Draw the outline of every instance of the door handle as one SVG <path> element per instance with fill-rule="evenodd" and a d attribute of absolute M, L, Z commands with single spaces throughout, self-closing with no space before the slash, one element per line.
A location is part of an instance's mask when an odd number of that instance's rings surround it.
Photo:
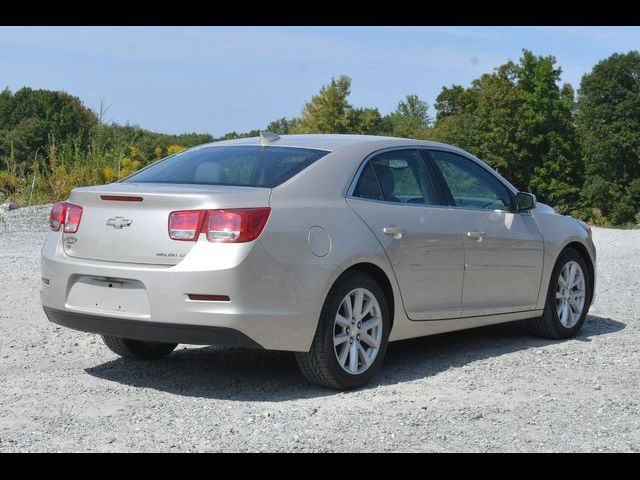
<path fill-rule="evenodd" d="M 486 233 L 483 231 L 472 230 L 474 231 L 468 231 L 467 233 L 467 237 L 473 239 L 474 239 L 478 242 L 480 242 L 486 237 Z"/>
<path fill-rule="evenodd" d="M 399 227 L 389 226 L 387 226 L 382 229 L 384 234 L 391 235 L 396 239 L 400 239 L 405 232 L 406 231 Z"/>

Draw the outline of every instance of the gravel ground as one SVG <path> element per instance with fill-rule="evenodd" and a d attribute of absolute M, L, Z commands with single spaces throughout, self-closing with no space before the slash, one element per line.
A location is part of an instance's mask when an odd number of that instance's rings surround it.
<path fill-rule="evenodd" d="M 367 389 L 339 394 L 307 384 L 298 372 L 292 354 L 205 347 L 180 347 L 166 359 L 154 362 L 134 363 L 120 359 L 104 346 L 99 337 L 58 327 L 48 322 L 39 304 L 39 249 L 45 237 L 49 206 L 7 212 L 0 230 L 0 451 L 523 451 L 640 451 L 640 294 L 640 230 L 593 229 L 599 256 L 597 298 L 580 336 L 567 342 L 533 338 L 518 324 L 489 327 L 391 344 L 384 368 Z"/>

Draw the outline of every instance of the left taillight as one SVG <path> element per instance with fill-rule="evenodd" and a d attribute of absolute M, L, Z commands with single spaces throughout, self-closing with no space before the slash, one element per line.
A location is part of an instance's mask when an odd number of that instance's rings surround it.
<path fill-rule="evenodd" d="M 169 237 L 174 240 L 187 241 L 192 241 L 197 240 L 206 211 L 202 210 L 188 210 L 186 211 L 175 211 L 170 213 L 168 225 Z"/>
<path fill-rule="evenodd" d="M 59 231 L 62 224 L 64 224 L 66 209 L 66 202 L 61 202 L 54 204 L 51 210 L 50 217 L 50 228 L 54 231 Z"/>
<path fill-rule="evenodd" d="M 77 233 L 81 220 L 83 210 L 81 206 L 75 205 L 68 202 L 59 202 L 52 206 L 50 217 L 50 228 L 54 231 L 59 231 L 62 226 L 64 233 Z"/>

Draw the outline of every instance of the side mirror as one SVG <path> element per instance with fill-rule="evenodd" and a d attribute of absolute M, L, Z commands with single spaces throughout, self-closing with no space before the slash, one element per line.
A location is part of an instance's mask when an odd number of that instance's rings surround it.
<path fill-rule="evenodd" d="M 528 211 L 536 207 L 536 199 L 535 195 L 529 193 L 523 192 L 518 192 L 516 196 L 516 212 L 521 212 Z"/>

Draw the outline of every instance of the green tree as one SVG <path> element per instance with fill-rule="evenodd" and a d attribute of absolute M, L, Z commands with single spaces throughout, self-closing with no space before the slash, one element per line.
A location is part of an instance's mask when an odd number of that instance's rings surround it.
<path fill-rule="evenodd" d="M 475 124 L 480 80 L 474 80 L 468 90 L 459 85 L 454 85 L 449 88 L 444 86 L 435 101 L 436 120 L 432 130 L 432 137 L 436 140 L 473 151 L 477 148 L 477 139 L 475 133 L 478 129 Z"/>
<path fill-rule="evenodd" d="M 478 81 L 477 80 L 472 83 L 471 88 L 467 89 L 459 85 L 453 85 L 451 88 L 443 87 L 441 92 L 438 96 L 435 103 L 435 107 L 438 119 L 453 115 L 460 115 L 474 111 L 477 104 Z"/>
<path fill-rule="evenodd" d="M 343 75 L 336 79 L 332 78 L 329 85 L 321 87 L 320 92 L 311 99 L 303 108 L 300 124 L 295 129 L 295 133 L 348 133 L 352 131 L 354 115 L 352 112 L 352 107 L 347 100 L 350 93 L 351 81 L 349 77 Z"/>
<path fill-rule="evenodd" d="M 583 76 L 580 84 L 577 117 L 577 128 L 583 156 L 586 176 L 582 198 L 584 208 L 588 210 L 598 208 L 609 221 L 616 224 L 634 221 L 634 217 L 640 210 L 640 199 L 638 194 L 640 174 L 640 52 L 632 51 L 625 54 L 615 54 L 596 64 L 591 72 Z"/>
<path fill-rule="evenodd" d="M 266 128 L 267 131 L 281 135 L 293 133 L 292 132 L 296 129 L 300 123 L 300 119 L 296 118 L 290 119 L 283 117 L 269 123 Z"/>
<path fill-rule="evenodd" d="M 358 108 L 349 110 L 347 116 L 349 120 L 349 127 L 347 131 L 348 133 L 361 134 L 367 134 L 374 135 L 379 133 L 381 129 L 382 117 L 377 108 Z"/>
<path fill-rule="evenodd" d="M 97 117 L 91 110 L 85 107 L 79 99 L 66 93 L 46 90 L 35 90 L 24 87 L 13 94 L 8 90 L 3 91 L 0 98 L 0 152 L 6 154 L 8 146 L 12 141 L 16 143 L 18 162 L 28 162 L 30 153 L 44 148 L 49 135 L 59 138 L 66 138 L 70 136 L 80 136 L 83 142 L 87 142 L 89 132 L 97 123 Z"/>
<path fill-rule="evenodd" d="M 436 121 L 433 133 L 435 139 L 456 145 L 472 152 L 495 168 L 520 189 L 532 191 L 543 201 L 549 202 L 561 212 L 570 212 L 577 199 L 581 182 L 581 172 L 576 135 L 572 117 L 574 108 L 573 92 L 569 85 L 560 86 L 560 69 L 555 66 L 556 58 L 537 56 L 526 50 L 518 63 L 510 61 L 498 67 L 493 73 L 483 75 L 466 89 L 456 85 L 443 89 L 436 101 Z"/>
<path fill-rule="evenodd" d="M 392 135 L 402 137 L 414 137 L 424 135 L 424 131 L 429 127 L 430 119 L 428 113 L 428 104 L 416 95 L 407 95 L 404 101 L 400 101 L 395 111 L 388 115 L 389 119 Z"/>
<path fill-rule="evenodd" d="M 537 57 L 529 51 L 525 51 L 518 70 L 518 84 L 522 93 L 523 101 L 520 117 L 522 122 L 520 137 L 526 147 L 526 156 L 523 160 L 522 167 L 533 166 L 527 173 L 530 188 L 540 197 L 553 205 L 562 213 L 572 213 L 578 200 L 583 178 L 583 167 L 580 156 L 576 130 L 574 123 L 575 100 L 573 88 L 568 84 L 560 85 L 561 69 L 555 67 L 555 57 Z"/>

